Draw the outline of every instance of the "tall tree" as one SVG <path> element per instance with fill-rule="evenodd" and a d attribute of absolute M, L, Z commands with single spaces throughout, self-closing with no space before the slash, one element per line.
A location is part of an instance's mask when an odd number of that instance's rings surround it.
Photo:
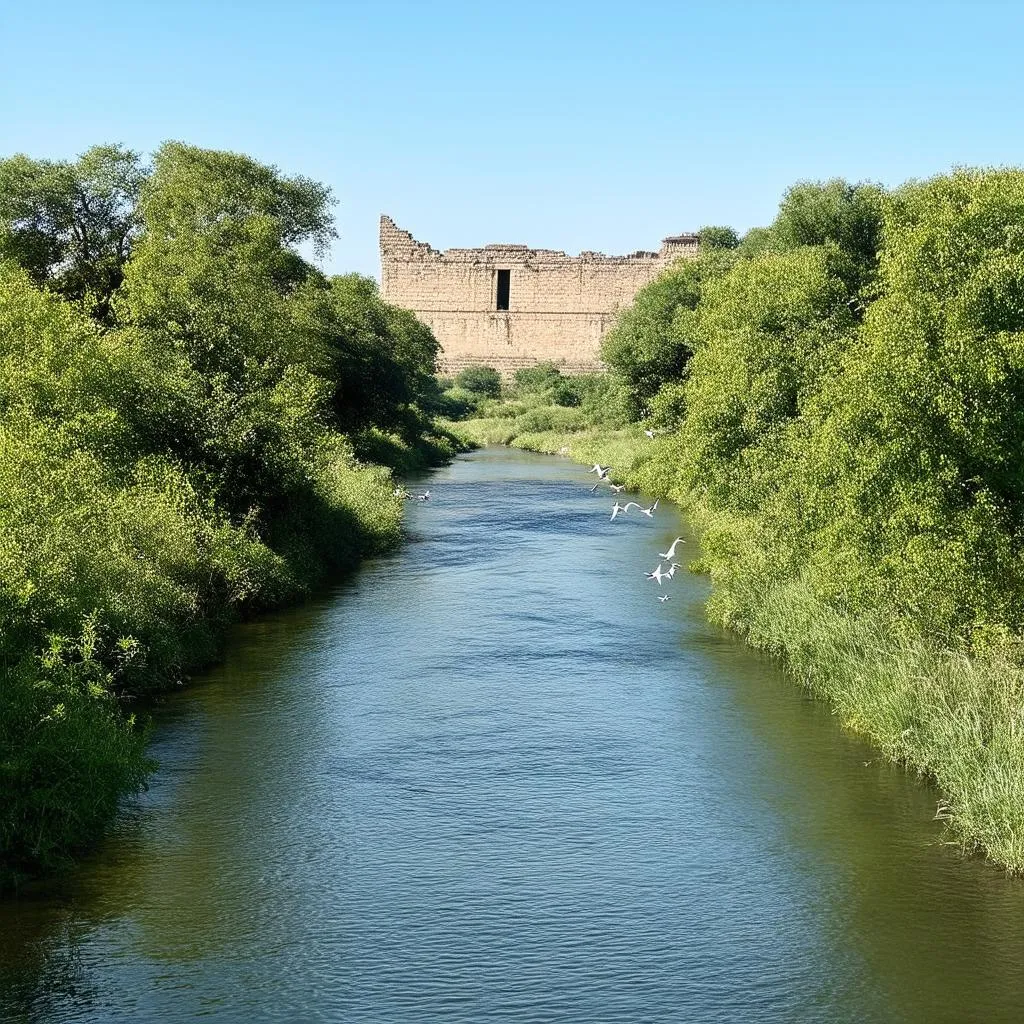
<path fill-rule="evenodd" d="M 137 204 L 147 172 L 138 154 L 117 144 L 92 147 L 74 161 L 35 160 L 21 154 L 0 161 L 0 258 L 6 257 L 21 265 L 39 285 L 47 286 L 67 298 L 87 301 L 99 320 L 109 317 L 111 297 L 122 281 L 124 265 L 141 228 Z"/>

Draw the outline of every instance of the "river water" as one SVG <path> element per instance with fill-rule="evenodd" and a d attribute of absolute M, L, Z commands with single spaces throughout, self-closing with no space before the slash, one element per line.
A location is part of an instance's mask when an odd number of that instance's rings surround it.
<path fill-rule="evenodd" d="M 991 1022 L 1024 1020 L 1024 885 L 944 845 L 934 790 L 881 761 L 767 662 L 703 620 L 706 582 L 683 572 L 660 589 L 641 575 L 680 531 L 695 547 L 671 506 L 609 523 L 607 490 L 592 496 L 584 469 L 557 459 L 489 448 L 430 476 L 432 501 L 409 504 L 409 542 L 321 600 L 240 628 L 223 664 L 162 708 L 152 744 L 161 769 L 97 855 L 61 883 L 0 906 L 0 1020 L 19 1022 L 333 1021 L 356 1022 Z"/>

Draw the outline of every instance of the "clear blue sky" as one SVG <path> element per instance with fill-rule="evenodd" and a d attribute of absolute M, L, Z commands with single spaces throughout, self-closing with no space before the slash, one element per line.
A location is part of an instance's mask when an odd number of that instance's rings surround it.
<path fill-rule="evenodd" d="M 1024 4 L 983 2 L 574 2 L 519 0 L 386 2 L 141 0 L 85 3 L 0 0 L 4 64 L 0 88 L 0 155 L 19 151 L 52 158 L 72 156 L 96 142 L 118 141 L 148 153 L 166 138 L 239 151 L 327 182 L 336 193 L 339 237 L 326 267 L 377 274 L 377 220 L 381 211 L 438 248 L 510 241 L 546 247 L 616 253 L 655 247 L 662 236 L 716 222 L 743 229 L 770 221 L 782 191 L 796 179 L 841 176 L 893 184 L 964 164 L 1024 164 Z"/>

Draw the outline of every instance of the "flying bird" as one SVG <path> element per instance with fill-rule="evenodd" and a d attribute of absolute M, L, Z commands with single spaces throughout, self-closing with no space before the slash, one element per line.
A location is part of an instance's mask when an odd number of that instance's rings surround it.
<path fill-rule="evenodd" d="M 671 599 L 671 595 L 666 594 L 658 596 L 658 600 L 662 603 Z"/>
<path fill-rule="evenodd" d="M 614 493 L 619 493 L 625 489 L 625 484 L 616 484 L 610 483 L 609 485 L 611 489 Z"/>
<path fill-rule="evenodd" d="M 671 578 L 669 574 L 663 570 L 663 567 L 660 562 L 657 567 L 653 572 L 644 574 L 647 579 L 653 579 L 657 581 L 660 587 L 663 579 Z"/>
<path fill-rule="evenodd" d="M 659 503 L 660 499 L 656 499 L 655 503 L 650 507 L 645 509 L 640 507 L 640 511 L 646 516 L 653 519 L 653 515 L 657 508 Z"/>
<path fill-rule="evenodd" d="M 612 507 L 612 514 L 609 520 L 613 520 L 621 513 L 627 512 L 630 507 L 641 508 L 640 504 L 633 502 L 627 502 L 626 505 L 620 505 L 617 500 Z"/>
<path fill-rule="evenodd" d="M 422 494 L 416 496 L 417 500 L 423 501 L 430 500 L 430 491 L 429 489 Z"/>
<path fill-rule="evenodd" d="M 669 548 L 667 552 L 659 553 L 660 557 L 671 562 L 674 556 L 678 544 L 686 542 L 682 537 L 677 537 Z"/>
<path fill-rule="evenodd" d="M 590 489 L 592 494 L 603 480 L 610 483 L 607 479 L 611 467 L 603 467 L 596 463 L 588 472 L 596 472 L 598 476 L 598 482 Z"/>

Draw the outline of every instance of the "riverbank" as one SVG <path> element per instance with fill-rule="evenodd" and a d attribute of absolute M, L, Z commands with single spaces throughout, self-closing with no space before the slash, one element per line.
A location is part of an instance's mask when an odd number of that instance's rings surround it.
<path fill-rule="evenodd" d="M 967 168 L 889 190 L 871 183 L 801 182 L 785 192 L 772 225 L 745 234 L 708 228 L 695 259 L 679 261 L 638 292 L 601 341 L 608 375 L 583 381 L 548 366 L 517 374 L 510 403 L 477 403 L 476 437 L 608 462 L 631 487 L 676 499 L 703 537 L 699 565 L 713 580 L 710 615 L 781 659 L 854 727 L 899 761 L 935 779 L 944 796 L 939 811 L 964 849 L 981 851 L 1013 871 L 1024 871 L 1024 545 L 1024 480 L 1019 455 L 1024 439 L 1020 397 L 1024 324 L 1015 289 L 1024 242 L 1015 229 L 1024 201 L 1024 172 Z"/>
<path fill-rule="evenodd" d="M 383 302 L 373 281 L 353 274 L 328 278 L 297 251 L 306 242 L 315 251 L 333 236 L 329 188 L 234 154 L 168 142 L 147 163 L 119 146 L 95 146 L 75 162 L 0 159 L 0 890 L 60 870 L 94 846 L 114 818 L 122 798 L 143 788 L 152 769 L 136 708 L 216 661 L 229 626 L 302 599 L 401 537 L 402 506 L 394 476 L 450 458 L 459 444 L 435 426 L 437 340 L 411 313 Z M 58 193 L 61 217 L 54 221 L 48 205 Z"/>
<path fill-rule="evenodd" d="M 847 616 L 818 598 L 804 579 L 782 579 L 771 570 L 773 554 L 755 543 L 756 533 L 741 519 L 715 510 L 698 494 L 672 486 L 668 468 L 676 440 L 669 436 L 647 437 L 638 423 L 619 429 L 527 430 L 533 421 L 520 416 L 492 415 L 449 425 L 470 443 L 498 444 L 612 466 L 611 478 L 634 490 L 678 502 L 703 543 L 701 557 L 689 564 L 692 571 L 708 574 L 714 586 L 706 609 L 711 620 L 740 634 L 747 643 L 777 658 L 793 678 L 831 706 L 846 727 L 867 738 L 889 758 L 933 780 L 941 794 L 935 811 L 965 853 L 980 853 L 1014 873 L 1024 872 L 1024 672 L 1011 650 L 976 658 L 926 642 L 880 615 Z"/>
<path fill-rule="evenodd" d="M 137 712 L 138 700 L 179 688 L 220 660 L 227 632 L 234 624 L 297 603 L 353 571 L 364 558 L 391 550 L 402 541 L 403 503 L 394 490 L 403 474 L 443 465 L 466 446 L 442 428 L 425 423 L 420 437 L 405 438 L 395 435 L 363 439 L 361 459 L 342 449 L 323 470 L 324 503 L 314 514 L 302 509 L 290 522 L 277 525 L 265 543 L 250 535 L 234 554 L 232 588 L 222 586 L 224 549 L 203 551 L 203 526 L 190 538 L 183 535 L 187 522 L 169 536 L 148 533 L 153 521 L 174 525 L 163 509 L 136 507 L 140 522 L 111 521 L 108 526 L 148 545 L 156 562 L 163 561 L 166 580 L 153 580 L 153 588 L 172 585 L 173 574 L 189 569 L 191 579 L 177 578 L 185 609 L 178 610 L 152 596 L 147 606 L 121 615 L 136 635 L 127 643 L 119 642 L 99 613 L 86 616 L 80 636 L 51 636 L 50 649 L 41 658 L 7 662 L 0 671 L 0 745 L 4 794 L 0 815 L 0 893 L 71 866 L 103 837 L 123 797 L 144 788 L 158 764 L 148 753 L 148 713 Z M 126 553 L 113 542 L 93 552 L 108 573 Z M 70 538 L 54 537 L 83 571 L 83 553 Z M 184 561 L 169 544 L 200 544 Z M 146 600 L 137 585 L 124 598 Z M 212 578 L 205 587 L 197 578 L 205 570 Z M 365 460 L 371 450 L 380 462 Z"/>

